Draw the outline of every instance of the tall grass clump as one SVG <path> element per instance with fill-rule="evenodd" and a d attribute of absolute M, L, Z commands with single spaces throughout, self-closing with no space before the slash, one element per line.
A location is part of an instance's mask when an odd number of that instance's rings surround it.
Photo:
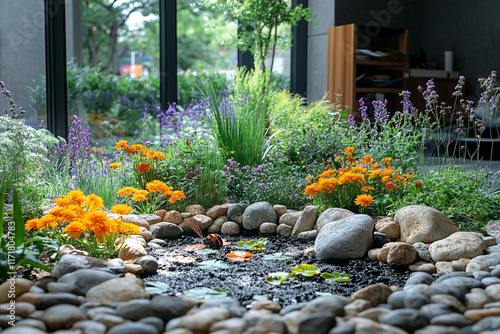
<path fill-rule="evenodd" d="M 247 72 L 240 70 L 235 81 L 235 91 L 231 94 L 226 91 L 218 94 L 210 83 L 205 83 L 204 90 L 207 97 L 205 101 L 210 129 L 225 160 L 232 157 L 237 161 L 245 165 L 259 165 L 271 147 L 270 138 L 267 137 L 268 131 L 269 114 L 268 109 L 270 97 L 269 93 L 262 94 L 260 81 L 266 80 L 266 76 L 262 75 L 255 71 Z"/>

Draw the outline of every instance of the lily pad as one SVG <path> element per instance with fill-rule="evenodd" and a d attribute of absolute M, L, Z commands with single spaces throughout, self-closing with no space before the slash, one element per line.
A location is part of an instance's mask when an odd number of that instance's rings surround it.
<path fill-rule="evenodd" d="M 345 273 L 341 274 L 336 272 L 334 273 L 322 273 L 321 276 L 328 281 L 341 282 L 351 282 L 351 280 L 348 274 Z"/>
<path fill-rule="evenodd" d="M 160 294 L 168 290 L 169 286 L 169 285 L 163 282 L 157 281 L 151 281 L 145 283 L 146 287 L 145 288 L 146 292 L 150 293 L 151 294 L 156 294 L 156 293 Z"/>
<path fill-rule="evenodd" d="M 252 258 L 253 254 L 248 252 L 242 251 L 236 251 L 226 254 L 226 256 L 227 258 L 232 261 L 239 262 L 248 261 Z"/>
<path fill-rule="evenodd" d="M 267 238 L 261 238 L 257 240 L 243 241 L 238 241 L 235 245 L 236 248 L 246 250 L 254 250 L 261 251 L 264 249 L 267 242 Z"/>
<path fill-rule="evenodd" d="M 168 259 L 169 262 L 188 263 L 192 263 L 196 262 L 196 258 L 192 257 L 179 255 L 180 256 L 176 256 L 169 258 Z"/>
<path fill-rule="evenodd" d="M 227 263 L 227 262 L 219 260 L 208 260 L 206 261 L 200 262 L 199 265 L 200 268 L 206 270 L 211 270 L 224 269 L 229 267 Z"/>
<path fill-rule="evenodd" d="M 205 249 L 201 249 L 194 252 L 197 254 L 208 255 L 217 254 L 218 252 L 219 251 L 214 249 L 208 248 L 203 248 Z"/>
<path fill-rule="evenodd" d="M 267 283 L 274 285 L 281 285 L 282 283 L 283 282 L 293 277 L 294 277 L 294 273 L 278 272 L 274 272 L 276 273 L 270 273 L 265 279 Z"/>
<path fill-rule="evenodd" d="M 267 254 L 263 256 L 263 260 L 276 260 L 281 261 L 289 259 L 289 257 L 283 256 L 281 252 L 277 252 L 279 253 Z"/>
<path fill-rule="evenodd" d="M 227 296 L 228 294 L 227 292 L 223 290 L 218 288 L 198 287 L 183 292 L 184 295 L 193 297 L 201 299 L 205 299 L 222 298 Z"/>
<path fill-rule="evenodd" d="M 320 270 L 319 267 L 312 265 L 306 264 L 305 264 L 289 268 L 297 275 L 300 276 L 307 278 L 309 278 L 320 274 Z"/>

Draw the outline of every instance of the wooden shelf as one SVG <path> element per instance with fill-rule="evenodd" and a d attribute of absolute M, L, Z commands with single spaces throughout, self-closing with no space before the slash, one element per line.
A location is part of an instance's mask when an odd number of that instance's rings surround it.
<path fill-rule="evenodd" d="M 396 88 L 374 87 L 357 87 L 356 90 L 357 93 L 399 93 L 406 89 L 402 88 L 404 87 Z"/>
<path fill-rule="evenodd" d="M 367 60 L 356 60 L 356 64 L 359 65 L 373 66 L 392 67 L 406 67 L 407 63 L 405 62 L 387 61 Z"/>

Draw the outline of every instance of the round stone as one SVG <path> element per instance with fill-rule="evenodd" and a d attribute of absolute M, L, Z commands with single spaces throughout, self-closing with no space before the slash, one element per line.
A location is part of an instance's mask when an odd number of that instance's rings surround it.
<path fill-rule="evenodd" d="M 224 223 L 221 228 L 221 232 L 222 234 L 233 235 L 238 235 L 240 232 L 240 226 L 236 223 L 232 221 L 228 221 Z"/>

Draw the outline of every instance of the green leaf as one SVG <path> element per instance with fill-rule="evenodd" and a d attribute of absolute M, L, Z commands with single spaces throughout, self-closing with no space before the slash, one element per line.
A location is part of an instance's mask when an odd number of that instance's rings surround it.
<path fill-rule="evenodd" d="M 228 294 L 227 292 L 221 289 L 217 288 L 198 287 L 183 292 L 184 295 L 193 297 L 201 299 L 205 299 L 222 298 L 227 296 Z"/>
<path fill-rule="evenodd" d="M 263 256 L 263 260 L 276 260 L 281 261 L 289 259 L 288 257 L 284 256 L 283 257 L 281 252 L 278 253 L 268 254 L 267 254 Z"/>
<path fill-rule="evenodd" d="M 151 294 L 158 294 L 163 293 L 168 290 L 169 286 L 169 285 L 163 282 L 157 281 L 150 281 L 145 283 L 146 287 L 145 288 L 146 292 L 150 293 Z"/>
<path fill-rule="evenodd" d="M 320 273 L 320 269 L 316 266 L 307 264 L 297 266 L 289 268 L 296 274 L 296 275 L 308 278 L 319 274 Z"/>
<path fill-rule="evenodd" d="M 197 265 L 202 269 L 206 270 L 210 270 L 225 269 L 229 267 L 227 263 L 227 262 L 219 260 L 208 260 L 206 261 L 201 262 Z"/>
<path fill-rule="evenodd" d="M 0 190 L 0 239 L 3 239 L 4 233 L 3 233 L 4 213 L 4 201 L 6 190 L 7 190 L 8 182 L 6 182 Z"/>
<path fill-rule="evenodd" d="M 24 221 L 22 215 L 20 202 L 19 197 L 19 193 L 15 187 L 13 190 L 13 219 L 15 223 L 15 237 L 14 235 L 15 248 L 23 244 L 25 236 L 25 226 Z"/>
<path fill-rule="evenodd" d="M 278 272 L 274 272 L 276 273 L 270 273 L 265 279 L 267 283 L 274 285 L 281 285 L 282 283 L 283 282 L 293 277 L 294 277 L 294 273 Z"/>
<path fill-rule="evenodd" d="M 195 251 L 196 254 L 209 255 L 213 254 L 217 254 L 218 252 L 218 250 L 207 248 L 206 248 L 199 250 Z"/>
<path fill-rule="evenodd" d="M 348 274 L 344 273 L 342 274 L 336 273 L 338 272 L 332 273 L 325 273 L 327 272 L 323 273 L 322 272 L 321 277 L 322 277 L 328 281 L 341 282 L 351 282 L 351 280 Z"/>
<path fill-rule="evenodd" d="M 251 298 L 258 301 L 261 300 L 266 300 L 270 299 L 267 297 L 269 296 L 265 294 L 263 295 L 255 295 Z"/>
<path fill-rule="evenodd" d="M 239 249 L 250 250 L 254 250 L 261 251 L 264 249 L 267 242 L 267 238 L 261 238 L 257 240 L 243 241 L 239 241 L 236 245 L 235 243 L 235 247 Z"/>

